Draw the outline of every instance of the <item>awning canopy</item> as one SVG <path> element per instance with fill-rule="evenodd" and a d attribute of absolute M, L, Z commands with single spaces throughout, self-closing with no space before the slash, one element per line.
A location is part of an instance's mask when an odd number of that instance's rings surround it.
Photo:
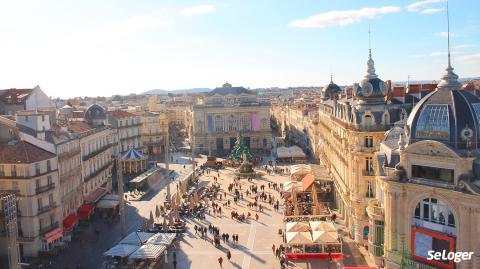
<path fill-rule="evenodd" d="M 107 200 L 103 199 L 99 201 L 96 206 L 98 208 L 108 209 L 112 209 L 116 207 L 119 203 L 119 201 L 111 200 Z"/>
<path fill-rule="evenodd" d="M 86 202 L 84 203 L 95 203 L 99 201 L 107 192 L 107 190 L 103 188 L 99 187 L 101 188 L 98 188 L 85 197 L 84 201 Z"/>
<path fill-rule="evenodd" d="M 285 192 L 290 192 L 294 187 L 296 190 L 297 191 L 301 191 L 301 187 L 300 182 L 294 181 L 287 181 L 283 186 L 284 193 Z"/>
<path fill-rule="evenodd" d="M 63 230 L 64 232 L 68 232 L 71 231 L 76 224 L 78 220 L 76 213 L 70 213 L 63 221 Z"/>
<path fill-rule="evenodd" d="M 287 222 L 286 225 L 286 232 L 306 232 L 310 231 L 310 227 L 309 223 L 305 222 Z"/>
<path fill-rule="evenodd" d="M 311 186 L 314 182 L 314 176 L 310 173 L 309 173 L 305 175 L 302 180 L 302 185 L 303 191 L 307 191 Z"/>
<path fill-rule="evenodd" d="M 165 251 L 166 247 L 165 245 L 145 244 L 147 245 L 143 245 L 132 254 L 129 257 L 129 259 L 156 259 Z"/>
<path fill-rule="evenodd" d="M 120 198 L 118 194 L 108 194 L 104 196 L 103 199 L 104 200 L 112 200 L 119 201 L 119 197 Z"/>
<path fill-rule="evenodd" d="M 57 239 L 61 238 L 63 235 L 62 230 L 61 228 L 57 228 L 52 231 L 45 234 L 44 236 L 47 243 L 51 243 Z"/>
<path fill-rule="evenodd" d="M 287 244 L 299 244 L 297 245 L 306 244 L 311 244 L 313 241 L 310 232 L 287 232 L 286 234 L 286 238 Z"/>
<path fill-rule="evenodd" d="M 331 231 L 327 232 L 328 231 L 313 231 L 312 234 L 313 242 L 316 243 L 320 243 L 324 244 L 329 243 L 340 243 L 338 240 L 338 234 L 335 230 L 335 232 Z"/>
<path fill-rule="evenodd" d="M 284 147 L 283 146 L 281 147 L 276 148 L 276 157 L 279 159 L 287 159 L 292 158 L 297 159 L 306 158 L 306 156 L 302 149 L 298 146 Z"/>
<path fill-rule="evenodd" d="M 175 239 L 176 235 L 175 233 L 157 233 L 147 241 L 147 244 L 166 245 L 170 245 L 173 241 Z"/>
<path fill-rule="evenodd" d="M 144 243 L 149 239 L 155 235 L 154 233 L 138 232 L 132 232 L 121 240 L 119 243 L 120 244 L 139 245 L 143 244 Z"/>
<path fill-rule="evenodd" d="M 123 258 L 128 256 L 138 249 L 139 247 L 140 246 L 123 244 L 118 244 L 110 249 L 104 253 L 104 256 L 117 257 L 121 257 Z"/>
<path fill-rule="evenodd" d="M 77 212 L 79 221 L 80 220 L 88 220 L 88 219 L 90 215 L 93 211 L 95 207 L 95 205 L 91 204 L 83 204 L 78 208 Z"/>
<path fill-rule="evenodd" d="M 290 171 L 291 171 L 291 175 L 304 174 L 310 173 L 312 170 L 310 165 L 302 164 L 297 164 L 299 165 L 295 165 L 291 166 Z"/>
<path fill-rule="evenodd" d="M 337 230 L 332 222 L 322 221 L 310 221 L 310 224 L 312 231 L 337 231 Z"/>
<path fill-rule="evenodd" d="M 133 159 L 142 159 L 146 157 L 144 155 L 133 148 L 131 148 L 123 155 L 122 159 L 124 160 Z"/>

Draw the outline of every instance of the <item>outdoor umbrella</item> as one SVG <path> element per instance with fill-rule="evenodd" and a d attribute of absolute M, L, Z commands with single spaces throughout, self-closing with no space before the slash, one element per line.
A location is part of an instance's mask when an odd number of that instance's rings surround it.
<path fill-rule="evenodd" d="M 158 219 L 160 216 L 161 214 L 158 206 L 157 204 L 155 211 L 155 217 Z"/>
<path fill-rule="evenodd" d="M 149 221 L 152 226 L 154 222 L 154 218 L 153 213 L 154 212 L 150 211 L 150 216 Z"/>

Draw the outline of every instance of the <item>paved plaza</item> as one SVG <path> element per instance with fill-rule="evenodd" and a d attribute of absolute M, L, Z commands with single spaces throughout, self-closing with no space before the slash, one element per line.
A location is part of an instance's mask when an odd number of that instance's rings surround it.
<path fill-rule="evenodd" d="M 257 185 L 259 190 L 261 185 L 265 185 L 265 193 L 271 195 L 282 204 L 282 200 L 278 191 L 268 187 L 268 183 L 283 183 L 289 180 L 289 175 L 267 174 L 258 166 L 256 170 L 258 175 L 251 183 L 245 179 L 241 179 L 240 183 L 244 198 L 235 205 L 233 201 L 233 193 L 227 191 L 228 185 L 234 182 L 234 170 L 228 167 L 219 171 L 220 178 L 215 170 L 199 176 L 199 185 L 211 185 L 217 176 L 217 182 L 221 187 L 222 199 L 214 201 L 222 207 L 222 214 L 213 216 L 213 211 L 206 215 L 205 220 L 193 219 L 187 219 L 187 232 L 180 237 L 180 243 L 175 250 L 177 257 L 177 269 L 198 268 L 220 268 L 218 261 L 219 256 L 223 258 L 223 268 L 280 268 L 279 260 L 275 256 L 272 250 L 273 243 L 277 248 L 282 242 L 282 237 L 279 233 L 279 229 L 284 229 L 283 216 L 283 207 L 276 211 L 266 202 L 259 202 L 264 207 L 262 211 L 250 209 L 247 204 L 254 201 L 254 195 L 246 196 L 245 191 L 253 184 Z M 74 240 L 67 249 L 54 258 L 42 260 L 45 265 L 51 259 L 55 268 L 63 269 L 67 264 L 71 269 L 79 265 L 83 268 L 100 268 L 104 260 L 103 253 L 118 242 L 121 238 L 118 217 L 113 222 L 97 217 L 81 233 L 82 240 Z M 166 196 L 166 186 L 163 182 L 139 201 L 126 201 L 126 222 L 127 234 L 141 228 L 155 206 L 162 204 Z M 343 264 L 351 266 L 353 265 L 364 266 L 368 264 L 351 240 L 345 239 L 344 247 L 345 255 L 344 259 L 330 263 L 326 260 L 298 260 L 294 263 L 290 260 L 288 268 L 342 268 Z M 231 238 L 232 234 L 238 234 L 239 240 L 238 244 L 233 244 L 231 239 L 226 243 L 222 242 L 219 248 L 215 247 L 212 241 L 214 236 L 209 233 L 206 240 L 195 234 L 194 225 L 208 227 L 209 223 L 220 229 L 220 234 L 228 233 Z M 175 154 L 174 163 L 169 166 L 179 174 L 177 181 L 170 182 L 172 194 L 176 192 L 178 180 L 188 174 L 191 170 L 190 160 L 180 154 Z M 231 218 L 230 214 L 232 210 L 245 215 L 251 212 L 251 218 L 244 223 Z M 168 252 L 168 262 L 163 268 L 174 268 L 172 263 L 173 251 Z M 230 261 L 226 257 L 227 249 L 232 253 Z M 200 164 L 205 162 L 205 158 L 200 158 L 196 160 Z M 255 220 L 254 215 L 259 214 L 259 221 Z M 100 231 L 99 235 L 95 236 L 95 229 Z M 223 205 L 230 199 L 230 206 Z M 342 230 L 341 225 L 336 226 Z M 264 162 L 269 161 L 266 157 Z"/>

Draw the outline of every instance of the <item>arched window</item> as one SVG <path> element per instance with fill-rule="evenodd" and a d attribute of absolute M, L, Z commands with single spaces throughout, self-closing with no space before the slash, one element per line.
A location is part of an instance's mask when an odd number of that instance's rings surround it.
<path fill-rule="evenodd" d="M 366 114 L 363 119 L 363 125 L 368 128 L 368 127 L 372 127 L 374 123 L 374 119 L 372 115 L 368 114 Z"/>
<path fill-rule="evenodd" d="M 390 124 L 390 120 L 389 113 L 386 111 L 383 115 L 383 123 L 384 125 L 388 125 Z"/>
<path fill-rule="evenodd" d="M 455 219 L 452 211 L 446 203 L 438 199 L 434 198 L 425 198 L 417 204 L 415 209 L 413 218 L 415 219 L 438 224 L 451 227 L 456 227 Z"/>
<path fill-rule="evenodd" d="M 241 118 L 241 129 L 245 131 L 251 131 L 252 127 L 251 118 L 249 115 L 242 115 Z"/>
<path fill-rule="evenodd" d="M 236 119 L 234 115 L 230 115 L 228 121 L 228 130 L 231 131 L 237 131 L 237 123 Z"/>

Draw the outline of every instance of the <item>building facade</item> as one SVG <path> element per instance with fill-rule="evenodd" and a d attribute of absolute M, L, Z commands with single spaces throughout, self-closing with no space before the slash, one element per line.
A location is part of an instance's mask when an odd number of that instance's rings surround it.
<path fill-rule="evenodd" d="M 233 148 L 238 133 L 241 132 L 244 138 L 246 144 L 252 151 L 267 150 L 271 150 L 272 136 L 270 124 L 270 103 L 257 101 L 255 93 L 242 87 L 233 87 L 227 82 L 223 87 L 217 88 L 208 93 L 206 97 L 193 106 L 193 127 L 195 138 L 195 146 L 197 151 L 205 153 L 211 153 L 215 152 L 219 154 L 228 153 Z"/>
<path fill-rule="evenodd" d="M 376 181 L 375 183 L 374 155 L 383 139 L 384 133 L 389 130 L 394 122 L 406 119 L 411 105 L 403 103 L 394 103 L 386 100 L 389 89 L 386 83 L 379 79 L 375 72 L 374 63 L 370 52 L 368 61 L 366 74 L 359 84 L 353 85 L 353 94 L 347 94 L 332 82 L 323 89 L 319 107 L 318 126 L 318 145 L 316 150 L 322 163 L 326 165 L 335 184 L 335 201 L 338 210 L 345 220 L 347 228 L 355 241 L 363 245 L 367 245 L 370 231 L 368 218 L 366 211 L 369 201 L 375 197 Z"/>
<path fill-rule="evenodd" d="M 15 193 L 18 199 L 17 204 L 18 242 L 21 256 L 33 257 L 37 257 L 40 252 L 47 252 L 62 240 L 62 230 L 60 226 L 61 216 L 61 198 L 59 185 L 58 162 L 57 158 L 55 154 L 20 139 L 19 137 L 9 141 L 0 142 L 0 190 Z M 2 244 L 2 252 L 8 247 Z"/>
<path fill-rule="evenodd" d="M 435 91 L 422 98 L 413 109 L 405 125 L 396 126 L 388 132 L 376 156 L 378 191 L 375 199 L 371 201 L 367 211 L 369 216 L 371 229 L 375 231 L 369 239 L 374 251 L 371 253 L 388 268 L 447 268 L 467 269 L 480 268 L 480 245 L 478 238 L 480 231 L 480 137 L 479 123 L 480 119 L 480 99 L 470 92 L 463 89 L 449 62 L 448 66 Z M 474 252 L 471 258 L 457 263 L 452 260 L 437 261 L 428 259 L 428 253 L 431 249 L 436 252 Z"/>
<path fill-rule="evenodd" d="M 119 138 L 118 151 L 122 154 L 128 151 L 129 148 L 133 148 L 141 152 L 143 148 L 142 142 L 141 133 L 142 124 L 139 116 L 129 112 L 120 110 L 116 110 L 114 111 L 108 111 L 108 121 L 112 129 L 115 129 Z"/>
<path fill-rule="evenodd" d="M 140 115 L 142 125 L 141 128 L 141 135 L 143 147 L 143 152 L 149 155 L 156 155 L 158 156 L 164 154 L 165 140 L 166 136 L 168 132 L 168 122 L 167 113 L 163 112 L 145 112 Z"/>

